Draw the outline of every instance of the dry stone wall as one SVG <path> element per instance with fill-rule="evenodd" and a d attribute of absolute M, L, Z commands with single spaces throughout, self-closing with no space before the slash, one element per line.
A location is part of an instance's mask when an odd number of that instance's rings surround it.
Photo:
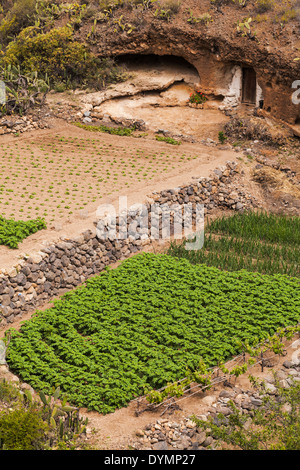
<path fill-rule="evenodd" d="M 10 134 L 17 135 L 22 133 L 39 129 L 45 129 L 49 127 L 49 126 L 45 120 L 41 119 L 37 116 L 6 116 L 0 119 L 0 135 Z"/>
<path fill-rule="evenodd" d="M 95 230 L 87 230 L 77 237 L 72 239 L 64 239 L 55 244 L 44 248 L 33 256 L 24 258 L 15 266 L 10 269 L 1 271 L 0 278 L 0 326 L 20 320 L 23 314 L 35 310 L 48 302 L 52 299 L 84 283 L 88 278 L 101 272 L 105 267 L 114 263 L 142 250 L 145 246 L 152 243 L 154 237 L 149 236 L 152 222 L 146 218 L 153 204 L 163 209 L 159 212 L 158 219 L 175 204 L 181 207 L 187 204 L 194 216 L 196 212 L 194 209 L 198 203 L 204 205 L 204 214 L 210 214 L 218 208 L 242 211 L 257 205 L 255 198 L 239 187 L 239 174 L 236 162 L 228 162 L 226 166 L 215 170 L 212 176 L 207 178 L 195 178 L 193 182 L 183 187 L 175 188 L 152 194 L 147 200 L 141 210 L 129 209 L 126 215 L 125 237 L 118 238 L 109 235 L 109 228 L 105 239 L 99 236 L 99 221 L 95 221 Z M 124 215 L 116 217 L 116 228 L 125 228 L 122 222 Z M 162 227 L 159 223 L 157 233 L 154 239 L 162 239 Z M 170 211 L 171 229 L 176 222 L 176 216 Z M 141 220 L 146 221 L 146 225 L 139 226 Z"/>

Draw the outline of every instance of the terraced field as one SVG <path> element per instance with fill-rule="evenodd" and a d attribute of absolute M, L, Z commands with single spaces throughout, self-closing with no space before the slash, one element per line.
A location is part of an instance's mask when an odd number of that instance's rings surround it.
<path fill-rule="evenodd" d="M 227 217 L 219 218 L 206 225 L 203 249 L 190 251 L 185 249 L 186 241 L 173 242 L 168 249 L 168 254 L 175 257 L 188 259 L 192 264 L 199 264 L 203 263 L 207 265 L 230 271 L 236 271 L 242 269 L 268 274 L 285 274 L 291 276 L 300 277 L 300 218 L 269 214 L 262 212 L 250 212 Z"/>
<path fill-rule="evenodd" d="M 277 274 L 272 276 L 248 272 L 244 270 L 231 273 L 201 264 L 196 266 L 184 259 L 179 260 L 169 255 L 157 255 L 148 253 L 135 256 L 125 261 L 116 270 L 109 270 L 87 282 L 86 286 L 67 294 L 49 310 L 39 312 L 30 320 L 24 323 L 20 331 L 12 331 L 7 358 L 10 369 L 35 388 L 49 394 L 59 385 L 72 404 L 106 413 L 127 405 L 131 399 L 142 394 L 147 387 L 158 388 L 185 376 L 187 369 L 197 370 L 201 357 L 209 367 L 227 359 L 239 352 L 238 340 L 251 344 L 257 340 L 262 340 L 282 327 L 298 324 L 300 316 L 300 290 L 299 279 Z"/>
<path fill-rule="evenodd" d="M 78 218 L 79 214 L 88 210 L 96 210 L 99 204 L 109 197 L 116 197 L 121 193 L 127 194 L 148 187 L 158 182 L 181 174 L 190 172 L 201 163 L 207 163 L 209 157 L 203 148 L 189 144 L 176 146 L 148 139 L 109 135 L 99 132 L 91 132 L 71 126 L 63 132 L 45 132 L 33 138 L 14 138 L 7 142 L 0 143 L 0 210 L 3 217 L 27 221 L 38 217 L 45 218 L 47 224 L 57 221 L 66 222 Z"/>

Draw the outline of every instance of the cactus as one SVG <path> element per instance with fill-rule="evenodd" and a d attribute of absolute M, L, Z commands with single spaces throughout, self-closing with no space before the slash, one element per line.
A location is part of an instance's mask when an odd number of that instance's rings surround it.
<path fill-rule="evenodd" d="M 42 390 L 39 394 L 41 400 L 44 406 L 43 408 L 44 418 L 55 431 L 59 439 L 70 439 L 74 437 L 74 434 L 80 434 L 85 433 L 88 420 L 81 417 L 79 417 L 79 409 L 73 406 L 67 405 L 67 397 L 63 397 L 60 404 L 57 402 L 60 395 L 60 389 L 58 386 L 54 391 L 52 397 L 51 395 L 47 397 Z M 30 401 L 31 392 L 28 391 L 28 401 Z"/>
<path fill-rule="evenodd" d="M 256 34 L 255 32 L 253 36 L 251 32 L 251 27 L 250 23 L 252 22 L 252 18 L 250 17 L 251 18 L 247 18 L 242 21 L 237 23 L 237 30 L 238 34 L 242 34 L 243 37 L 255 38 Z"/>
<path fill-rule="evenodd" d="M 25 398 L 28 402 L 28 403 L 32 404 L 33 400 L 33 399 L 32 395 L 30 391 L 25 389 L 23 392 L 24 394 L 24 400 Z"/>
<path fill-rule="evenodd" d="M 39 394 L 42 401 L 45 406 L 47 406 L 48 403 L 46 398 L 45 394 L 41 391 Z"/>

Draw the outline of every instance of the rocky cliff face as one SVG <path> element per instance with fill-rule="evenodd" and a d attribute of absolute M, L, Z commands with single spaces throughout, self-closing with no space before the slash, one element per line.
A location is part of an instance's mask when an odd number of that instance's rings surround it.
<path fill-rule="evenodd" d="M 187 0 L 170 21 L 163 21 L 154 16 L 153 11 L 143 11 L 138 18 L 135 10 L 122 9 L 122 24 L 132 24 L 134 28 L 130 34 L 116 27 L 118 12 L 106 23 L 99 23 L 89 42 L 93 50 L 101 57 L 118 57 L 126 55 L 149 55 L 182 57 L 196 68 L 199 74 L 202 92 L 243 101 L 243 70 L 251 68 L 254 72 L 252 76 L 256 76 L 256 90 L 252 104 L 263 108 L 265 113 L 293 125 L 298 124 L 300 116 L 300 102 L 295 97 L 295 81 L 300 80 L 300 62 L 294 60 L 299 54 L 298 50 L 299 22 L 296 17 L 291 23 L 284 26 L 270 20 L 265 22 L 253 22 L 251 34 L 244 36 L 237 31 L 237 23 L 253 12 L 253 2 L 242 10 L 236 6 L 224 7 L 221 13 L 212 8 L 210 2 L 201 2 L 201 8 L 209 7 L 212 20 L 206 24 L 188 22 L 188 8 L 196 8 L 197 2 Z M 87 35 L 91 26 L 87 24 L 78 32 L 78 36 Z M 237 79 L 237 67 L 240 83 L 236 88 L 233 81 Z"/>

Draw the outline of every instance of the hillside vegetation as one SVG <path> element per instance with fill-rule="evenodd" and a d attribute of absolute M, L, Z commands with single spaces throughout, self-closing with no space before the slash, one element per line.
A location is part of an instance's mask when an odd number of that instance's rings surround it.
<path fill-rule="evenodd" d="M 272 0 L 205 0 L 199 4 L 191 0 L 183 2 L 179 0 L 90 0 L 69 3 L 59 0 L 52 2 L 45 0 L 5 0 L 0 8 L 0 38 L 2 46 L 0 53 L 0 79 L 7 78 L 7 73 L 18 80 L 8 91 L 10 97 L 20 101 L 20 89 L 25 86 L 20 76 L 32 78 L 32 74 L 37 74 L 38 79 L 43 81 L 43 90 L 53 88 L 60 91 L 70 88 L 83 87 L 99 89 L 124 78 L 124 71 L 114 63 L 113 58 L 101 58 L 97 50 L 99 38 L 107 37 L 110 41 L 114 41 L 114 37 L 128 37 L 142 32 L 146 23 L 153 24 L 154 28 L 162 24 L 177 24 L 198 29 L 208 28 L 215 36 L 221 31 L 229 35 L 245 36 L 258 42 L 265 41 L 281 47 L 282 51 L 289 43 L 288 51 L 297 57 L 297 37 L 294 26 L 299 18 L 299 11 L 295 0 L 276 1 Z M 31 92 L 43 91 L 35 82 L 30 88 Z M 11 108 L 7 104 L 6 113 Z"/>

